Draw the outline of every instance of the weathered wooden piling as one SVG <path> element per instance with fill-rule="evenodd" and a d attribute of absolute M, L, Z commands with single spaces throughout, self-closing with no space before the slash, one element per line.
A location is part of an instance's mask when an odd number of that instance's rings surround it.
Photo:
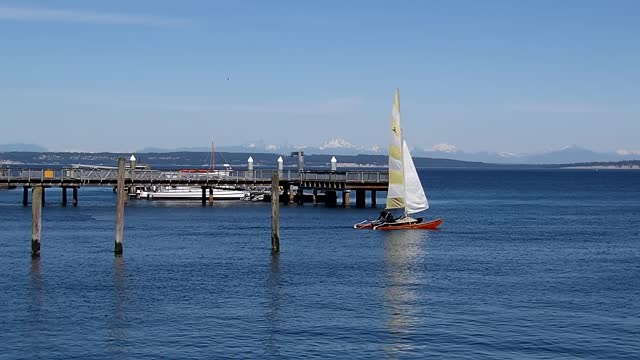
<path fill-rule="evenodd" d="M 22 202 L 24 207 L 28 206 L 29 192 L 29 186 L 23 186 L 23 197 Z"/>
<path fill-rule="evenodd" d="M 62 197 L 61 202 L 62 206 L 66 206 L 67 204 L 67 189 L 66 187 L 62 187 Z"/>
<path fill-rule="evenodd" d="M 350 207 L 350 190 L 343 190 L 342 194 L 343 198 L 343 206 L 348 207 Z"/>
<path fill-rule="evenodd" d="M 121 255 L 123 252 L 123 247 L 124 211 L 126 194 L 125 191 L 125 159 L 121 157 L 118 161 L 117 195 L 116 214 L 116 232 L 114 252 L 117 255 Z"/>
<path fill-rule="evenodd" d="M 273 253 L 279 253 L 279 211 L 279 176 L 278 172 L 273 172 L 271 180 L 271 221 L 272 219 L 271 228 L 271 245 Z"/>
<path fill-rule="evenodd" d="M 297 192 L 298 202 L 297 200 L 298 205 L 304 205 L 304 193 L 303 188 L 299 186 Z"/>
<path fill-rule="evenodd" d="M 209 205 L 212 206 L 214 202 L 213 191 L 213 187 L 209 187 Z"/>
<path fill-rule="evenodd" d="M 43 199 L 42 194 L 44 190 L 42 186 L 35 186 L 33 190 L 32 201 L 32 231 L 31 250 L 31 254 L 32 258 L 38 258 L 40 255 L 41 231 L 41 215 L 42 201 Z"/>
<path fill-rule="evenodd" d="M 313 195 L 312 199 L 313 203 L 313 206 L 317 206 L 318 201 L 317 196 L 317 190 L 315 187 L 313 190 Z"/>
<path fill-rule="evenodd" d="M 291 186 L 289 186 L 289 192 L 288 190 L 289 198 L 289 204 L 293 204 L 295 199 L 295 193 L 293 191 Z"/>
<path fill-rule="evenodd" d="M 377 205 L 377 194 L 376 190 L 371 190 L 371 207 L 375 208 Z"/>
<path fill-rule="evenodd" d="M 77 206 L 78 204 L 78 189 L 77 187 L 73 187 L 72 196 L 72 202 L 73 206 Z"/>
<path fill-rule="evenodd" d="M 207 188 L 206 186 L 202 186 L 201 188 L 202 192 L 201 200 L 202 204 L 202 206 L 206 206 L 207 196 L 206 197 Z"/>

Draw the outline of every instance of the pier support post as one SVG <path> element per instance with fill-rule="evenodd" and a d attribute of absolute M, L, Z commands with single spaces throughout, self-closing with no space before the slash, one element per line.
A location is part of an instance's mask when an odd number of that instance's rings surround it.
<path fill-rule="evenodd" d="M 371 205 L 374 209 L 377 205 L 377 194 L 376 190 L 371 190 Z"/>
<path fill-rule="evenodd" d="M 62 187 L 62 203 L 61 201 L 62 206 L 66 206 L 67 204 L 67 189 L 66 187 Z"/>
<path fill-rule="evenodd" d="M 350 207 L 350 190 L 343 190 L 342 195 L 343 199 L 342 199 L 344 207 Z"/>
<path fill-rule="evenodd" d="M 73 187 L 72 192 L 72 202 L 73 206 L 77 206 L 78 204 L 78 189 L 77 187 Z"/>
<path fill-rule="evenodd" d="M 316 205 L 317 207 L 317 189 L 314 188 L 313 191 L 313 196 L 312 198 L 314 208 Z"/>
<path fill-rule="evenodd" d="M 325 203 L 327 207 L 336 207 L 337 203 L 337 192 L 333 190 L 327 190 L 329 191 L 325 191 Z"/>
<path fill-rule="evenodd" d="M 288 185 L 284 185 L 286 186 L 283 186 L 283 204 L 287 204 L 288 203 L 289 195 L 290 190 Z"/>
<path fill-rule="evenodd" d="M 299 186 L 297 192 L 298 202 L 297 200 L 298 205 L 304 205 L 304 195 L 303 188 Z"/>
<path fill-rule="evenodd" d="M 35 186 L 33 190 L 32 203 L 32 231 L 31 250 L 31 254 L 32 258 L 39 258 L 40 256 L 41 225 L 41 216 L 42 198 L 43 200 L 42 194 L 44 190 L 42 186 Z"/>
<path fill-rule="evenodd" d="M 124 211 L 126 194 L 125 191 L 125 159 L 121 157 L 118 161 L 117 195 L 116 214 L 116 232 L 114 252 L 117 255 L 121 255 L 123 252 L 123 232 L 124 226 L 123 222 L 124 218 Z"/>
<path fill-rule="evenodd" d="M 22 202 L 24 207 L 28 206 L 29 192 L 29 187 L 27 186 L 23 186 L 23 197 Z"/>
<path fill-rule="evenodd" d="M 213 194 L 213 187 L 210 187 L 209 190 L 209 205 L 212 206 L 214 201 Z"/>
<path fill-rule="evenodd" d="M 295 199 L 295 194 L 292 190 L 292 188 L 293 187 L 289 186 L 289 192 L 288 190 L 289 198 L 289 204 L 293 204 Z"/>
<path fill-rule="evenodd" d="M 356 192 L 356 207 L 359 208 L 364 208 L 366 203 L 366 191 L 361 189 L 357 189 Z"/>
<path fill-rule="evenodd" d="M 202 191 L 202 194 L 201 198 L 202 206 L 206 206 L 207 196 L 206 197 L 207 187 L 203 186 L 201 187 Z"/>
<path fill-rule="evenodd" d="M 272 253 L 279 253 L 279 187 L 279 176 L 277 172 L 272 173 L 271 186 L 271 221 L 272 219 L 271 228 L 271 243 Z"/>

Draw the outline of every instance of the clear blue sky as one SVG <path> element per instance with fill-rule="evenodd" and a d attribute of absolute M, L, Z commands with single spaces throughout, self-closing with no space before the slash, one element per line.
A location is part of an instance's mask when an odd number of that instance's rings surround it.
<path fill-rule="evenodd" d="M 403 123 L 409 145 L 430 148 L 436 144 L 450 144 L 467 151 L 538 152 L 574 144 L 601 151 L 640 150 L 640 1 L 552 1 L 172 1 L 0 1 L 0 143 L 37 143 L 54 150 L 129 151 L 148 146 L 207 146 L 212 140 L 223 146 L 262 140 L 267 143 L 317 145 L 332 137 L 341 137 L 360 145 L 385 144 L 394 88 L 400 87 Z"/>

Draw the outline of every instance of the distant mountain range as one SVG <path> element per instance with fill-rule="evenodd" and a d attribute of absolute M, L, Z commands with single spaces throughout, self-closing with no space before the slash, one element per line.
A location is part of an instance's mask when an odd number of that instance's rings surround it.
<path fill-rule="evenodd" d="M 230 145 L 215 146 L 215 151 L 228 152 L 261 152 L 279 154 L 287 154 L 297 151 L 303 151 L 307 154 L 326 155 L 335 155 L 382 154 L 386 153 L 386 148 L 375 146 L 367 147 L 354 145 L 345 139 L 337 138 L 330 139 L 318 146 L 296 145 L 285 145 L 267 144 L 263 142 L 257 142 L 240 145 Z M 155 152 L 161 153 L 172 152 L 204 152 L 211 151 L 210 147 L 191 147 L 169 148 L 147 147 L 137 151 L 150 153 Z"/>
<path fill-rule="evenodd" d="M 640 159 L 640 151 L 634 151 L 620 150 L 616 152 L 601 153 L 574 145 L 557 150 L 536 154 L 526 154 L 487 152 L 464 152 L 452 145 L 440 144 L 431 149 L 412 148 L 412 155 L 418 157 L 456 160 L 470 162 L 478 162 L 496 164 L 565 164 L 595 162 L 614 162 Z M 385 155 L 387 151 L 386 146 L 359 146 L 341 138 L 333 138 L 318 146 L 294 145 L 278 145 L 261 142 L 230 146 L 215 146 L 215 152 L 258 154 L 263 153 L 285 155 L 301 150 L 307 155 L 313 154 L 318 155 Z M 210 153 L 210 147 L 191 147 L 167 148 L 151 147 L 140 149 L 135 153 L 186 153 L 191 152 Z M 9 152 L 13 151 L 24 152 L 47 152 L 47 149 L 37 145 L 27 144 L 7 144 L 0 146 L 0 152 Z"/>
<path fill-rule="evenodd" d="M 447 159 L 463 161 L 499 164 L 560 164 L 594 162 L 613 162 L 640 159 L 640 152 L 624 151 L 601 153 L 574 145 L 557 150 L 536 154 L 527 154 L 488 152 L 464 152 L 451 145 L 443 144 L 436 146 L 436 150 L 416 148 L 412 148 L 412 155 L 422 157 Z M 233 146 L 216 146 L 215 151 L 234 152 L 259 152 L 283 154 L 301 150 L 308 154 L 345 155 L 356 155 L 360 154 L 373 155 L 382 155 L 386 153 L 386 147 L 380 146 L 371 146 L 367 147 L 355 145 L 344 139 L 338 138 L 328 140 L 319 146 L 298 146 L 255 143 Z M 196 148 L 183 148 L 171 149 L 149 148 L 141 149 L 140 152 L 167 152 L 184 151 L 205 152 L 211 149 L 203 147 Z"/>
<path fill-rule="evenodd" d="M 467 161 L 474 161 L 498 164 L 561 164 L 595 162 L 614 162 L 640 159 L 640 152 L 618 151 L 619 152 L 602 153 L 572 145 L 559 150 L 555 150 L 543 153 L 535 154 L 498 153 L 486 152 L 469 153 L 457 150 L 449 151 L 443 151 L 415 149 L 411 153 L 416 156 L 422 156 L 436 158 L 443 158 Z"/>
<path fill-rule="evenodd" d="M 15 143 L 13 144 L 0 144 L 0 152 L 47 152 L 48 150 L 42 146 L 31 144 Z"/>

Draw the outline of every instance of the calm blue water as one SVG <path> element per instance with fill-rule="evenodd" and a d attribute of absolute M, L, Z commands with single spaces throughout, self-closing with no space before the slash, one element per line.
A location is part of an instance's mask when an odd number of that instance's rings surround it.
<path fill-rule="evenodd" d="M 49 189 L 43 214 L 42 257 L 38 262 L 30 259 L 30 208 L 21 207 L 21 190 L 0 191 L 0 358 L 176 359 L 221 357 L 410 358 L 524 359 L 571 358 L 600 359 L 640 359 L 640 171 L 570 171 L 432 170 L 422 175 L 432 207 L 428 216 L 445 218 L 441 231 L 377 232 L 351 229 L 353 223 L 376 216 L 379 210 L 288 206 L 281 207 L 281 255 L 270 255 L 270 204 L 217 202 L 213 207 L 176 203 L 130 201 L 125 212 L 125 255 L 119 259 L 113 256 L 115 197 L 110 189 L 81 188 L 79 208 L 59 206 L 60 190 Z"/>

